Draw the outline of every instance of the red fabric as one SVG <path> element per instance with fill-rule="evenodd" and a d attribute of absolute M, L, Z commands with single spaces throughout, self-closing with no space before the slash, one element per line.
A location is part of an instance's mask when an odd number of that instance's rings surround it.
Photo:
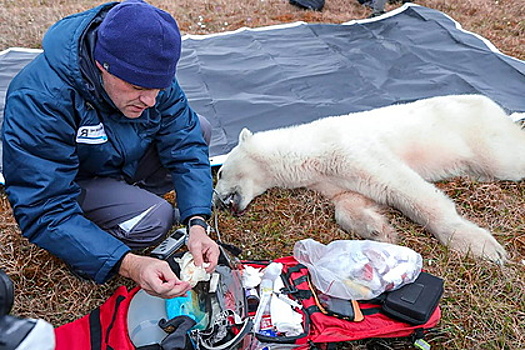
<path fill-rule="evenodd" d="M 359 322 L 352 322 L 325 315 L 320 312 L 315 312 L 310 315 L 311 326 L 310 327 L 309 340 L 315 343 L 319 343 L 349 341 L 371 338 L 383 338 L 404 337 L 412 335 L 416 329 L 429 329 L 437 325 L 441 317 L 441 311 L 439 305 L 425 324 L 419 325 L 413 325 L 395 320 L 379 312 L 371 315 L 366 315 L 363 321 Z M 284 264 L 285 268 L 297 265 L 299 263 L 291 256 L 287 256 L 274 261 Z M 315 305 L 314 297 L 301 301 L 306 308 Z M 291 279 L 295 279 L 305 274 L 307 269 L 292 273 Z M 309 287 L 306 281 L 295 287 L 299 289 L 309 290 Z M 361 304 L 361 308 L 379 307 L 379 305 L 371 304 Z"/>
<path fill-rule="evenodd" d="M 96 342 L 100 341 L 101 349 L 111 348 L 121 350 L 134 350 L 135 348 L 129 339 L 127 325 L 127 312 L 132 298 L 139 289 L 138 287 L 128 291 L 125 286 L 120 286 L 100 307 L 83 317 L 55 329 L 56 345 L 55 350 L 92 350 L 91 336 L 96 334 L 91 329 L 96 329 L 97 325 L 92 324 L 94 318 L 99 320 L 101 333 Z M 91 314 L 95 315 L 90 318 Z M 97 318 L 97 311 L 99 314 Z"/>

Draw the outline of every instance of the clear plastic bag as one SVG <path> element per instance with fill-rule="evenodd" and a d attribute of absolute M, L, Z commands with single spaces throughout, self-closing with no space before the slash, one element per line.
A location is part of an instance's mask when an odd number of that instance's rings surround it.
<path fill-rule="evenodd" d="M 371 300 L 386 291 L 395 290 L 406 284 L 414 282 L 421 272 L 422 264 L 421 255 L 407 247 L 391 244 L 367 240 L 338 240 L 325 245 L 312 239 L 297 241 L 294 247 L 294 258 L 307 267 L 311 275 L 314 286 L 324 294 L 338 298 L 350 300 Z"/>

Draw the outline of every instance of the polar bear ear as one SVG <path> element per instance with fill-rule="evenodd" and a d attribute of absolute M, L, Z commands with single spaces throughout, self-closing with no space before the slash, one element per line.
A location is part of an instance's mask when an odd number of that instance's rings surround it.
<path fill-rule="evenodd" d="M 243 128 L 239 135 L 239 144 L 243 143 L 244 142 L 254 134 L 248 129 L 247 128 Z"/>

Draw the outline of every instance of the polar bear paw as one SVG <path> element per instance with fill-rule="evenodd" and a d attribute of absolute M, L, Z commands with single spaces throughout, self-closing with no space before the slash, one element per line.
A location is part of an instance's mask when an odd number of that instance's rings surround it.
<path fill-rule="evenodd" d="M 504 265 L 507 261 L 507 253 L 503 247 L 498 243 L 491 233 L 478 227 L 476 230 L 472 230 L 461 232 L 455 232 L 446 244 L 452 249 L 464 254 L 474 256 L 472 257 L 486 259 L 500 265 Z"/>

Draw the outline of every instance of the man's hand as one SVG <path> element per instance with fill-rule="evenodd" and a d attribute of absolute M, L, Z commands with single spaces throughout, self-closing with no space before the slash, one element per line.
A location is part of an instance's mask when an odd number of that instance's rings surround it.
<path fill-rule="evenodd" d="M 194 224 L 189 231 L 189 238 L 187 244 L 188 248 L 194 259 L 195 266 L 201 266 L 205 267 L 206 272 L 210 273 L 213 272 L 218 262 L 220 251 L 217 243 L 208 236 L 203 227 Z M 204 266 L 205 262 L 209 265 Z"/>
<path fill-rule="evenodd" d="M 123 259 L 119 270 L 119 274 L 133 280 L 143 289 L 149 294 L 155 296 L 167 299 L 183 295 L 191 288 L 189 283 L 179 280 L 166 261 L 160 260 L 155 258 L 128 253 Z"/>

